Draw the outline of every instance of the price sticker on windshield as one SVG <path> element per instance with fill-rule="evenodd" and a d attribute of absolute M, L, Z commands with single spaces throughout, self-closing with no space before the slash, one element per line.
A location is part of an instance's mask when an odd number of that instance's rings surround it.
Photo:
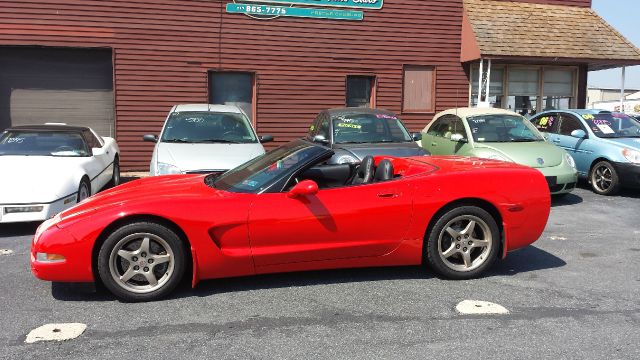
<path fill-rule="evenodd" d="M 597 124 L 598 129 L 603 133 L 606 134 L 614 134 L 615 132 L 609 125 L 603 124 Z"/>

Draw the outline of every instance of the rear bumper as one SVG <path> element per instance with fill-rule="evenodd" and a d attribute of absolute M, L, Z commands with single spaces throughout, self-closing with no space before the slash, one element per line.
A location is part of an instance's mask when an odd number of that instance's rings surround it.
<path fill-rule="evenodd" d="M 640 164 L 624 163 L 615 162 L 614 165 L 618 174 L 621 186 L 635 188 L 640 188 Z"/>

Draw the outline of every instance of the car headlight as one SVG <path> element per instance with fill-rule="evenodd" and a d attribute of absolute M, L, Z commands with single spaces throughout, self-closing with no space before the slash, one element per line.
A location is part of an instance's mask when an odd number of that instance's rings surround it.
<path fill-rule="evenodd" d="M 179 168 L 173 165 L 165 163 L 159 162 L 157 164 L 157 174 L 159 175 L 174 174 L 181 174 L 182 172 Z"/>
<path fill-rule="evenodd" d="M 565 154 L 565 160 L 571 167 L 575 169 L 576 167 L 575 161 L 574 161 L 573 157 L 569 154 Z"/>
<path fill-rule="evenodd" d="M 640 164 L 640 151 L 633 150 L 631 149 L 626 148 L 622 150 L 622 152 L 623 156 L 629 161 L 633 163 Z"/>
<path fill-rule="evenodd" d="M 53 217 L 43 222 L 36 230 L 33 241 L 34 245 L 38 240 L 42 234 L 57 224 L 61 219 L 61 218 L 59 213 Z"/>
<path fill-rule="evenodd" d="M 512 160 L 505 157 L 501 155 L 497 154 L 492 154 L 487 157 L 488 159 L 497 160 L 508 162 L 513 162 Z"/>
<path fill-rule="evenodd" d="M 351 163 L 352 164 L 360 162 L 354 157 L 350 155 L 341 155 L 343 156 L 339 156 L 336 161 L 339 164 Z"/>

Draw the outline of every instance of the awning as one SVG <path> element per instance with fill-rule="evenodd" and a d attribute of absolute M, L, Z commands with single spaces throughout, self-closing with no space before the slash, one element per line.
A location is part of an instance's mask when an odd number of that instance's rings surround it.
<path fill-rule="evenodd" d="M 510 1 L 482 0 L 464 0 L 464 10 L 461 58 L 462 62 L 469 62 L 483 58 L 513 62 L 567 65 L 586 64 L 590 71 L 624 66 L 640 65 L 640 50 L 636 47 L 591 9 L 586 7 L 549 5 Z"/>

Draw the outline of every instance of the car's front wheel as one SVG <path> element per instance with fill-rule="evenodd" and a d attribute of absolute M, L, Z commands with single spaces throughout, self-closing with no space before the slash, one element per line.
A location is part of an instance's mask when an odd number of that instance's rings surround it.
<path fill-rule="evenodd" d="M 620 185 L 618 175 L 612 164 L 607 161 L 600 161 L 594 165 L 591 171 L 589 180 L 593 191 L 601 195 L 613 195 L 618 192 Z"/>
<path fill-rule="evenodd" d="M 78 203 L 91 196 L 91 186 L 89 180 L 85 177 L 83 177 L 80 182 L 77 194 L 77 201 Z"/>
<path fill-rule="evenodd" d="M 138 222 L 122 226 L 111 234 L 103 243 L 98 254 L 98 273 L 104 285 L 118 298 L 125 301 L 148 301 L 160 299 L 168 294 L 178 285 L 184 274 L 185 268 L 186 252 L 184 244 L 174 231 L 160 224 L 149 222 Z"/>
<path fill-rule="evenodd" d="M 444 277 L 450 279 L 470 279 L 478 276 L 491 266 L 496 258 L 500 240 L 500 233 L 495 219 L 484 209 L 474 206 L 461 206 L 449 210 L 438 217 L 430 232 L 426 236 L 425 257 L 432 270 Z"/>

